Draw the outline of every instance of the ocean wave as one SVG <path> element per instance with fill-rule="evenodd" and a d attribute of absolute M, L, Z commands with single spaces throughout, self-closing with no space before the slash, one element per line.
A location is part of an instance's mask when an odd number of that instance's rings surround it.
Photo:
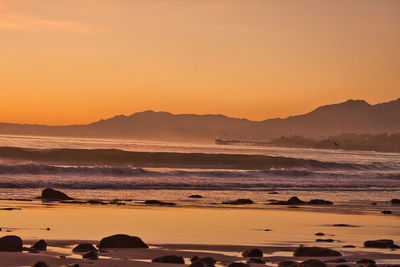
<path fill-rule="evenodd" d="M 376 169 L 384 169 L 388 167 L 383 164 L 366 164 L 327 162 L 309 159 L 296 158 L 276 156 L 256 155 L 238 154 L 217 154 L 195 153 L 152 152 L 136 152 L 111 149 L 33 149 L 14 147 L 0 147 L 0 158 L 7 160 L 15 160 L 26 161 L 48 165 L 52 165 L 57 164 L 61 165 L 84 166 L 116 166 L 121 167 L 134 166 L 140 168 L 146 167 L 157 168 L 186 168 L 209 169 L 261 170 L 270 169 L 298 169 L 302 168 L 308 170 L 353 170 Z"/>
<path fill-rule="evenodd" d="M 0 182 L 0 188 L 5 188 L 16 189 L 14 188 L 28 189 L 43 188 L 47 187 L 63 189 L 99 190 L 191 190 L 214 191 L 223 191 L 227 190 L 234 191 L 264 191 L 268 192 L 274 190 L 309 191 L 307 190 L 318 191 L 329 191 L 333 190 L 348 191 L 355 191 L 359 190 L 366 191 L 400 191 L 400 186 L 399 184 L 388 186 L 388 184 L 375 184 L 371 183 L 355 184 L 318 184 L 306 183 L 302 184 L 270 183 L 254 183 L 250 184 L 236 183 L 225 183 L 221 184 L 215 183 L 196 184 L 188 183 L 166 183 L 162 182 L 156 183 L 130 182 L 100 182 L 88 181 L 84 182 L 60 181 L 14 181 L 12 182 Z"/>

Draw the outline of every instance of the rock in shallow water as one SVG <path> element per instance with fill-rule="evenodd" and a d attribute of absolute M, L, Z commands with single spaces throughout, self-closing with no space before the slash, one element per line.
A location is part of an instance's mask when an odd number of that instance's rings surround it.
<path fill-rule="evenodd" d="M 73 199 L 64 193 L 60 191 L 49 188 L 47 188 L 42 191 L 42 193 L 41 198 L 45 200 L 71 200 Z"/>
<path fill-rule="evenodd" d="M 116 235 L 115 235 L 103 238 L 100 242 L 99 249 L 105 248 L 148 248 L 148 244 L 147 246 L 139 237 L 126 235 L 124 234 L 118 234 Z"/>
<path fill-rule="evenodd" d="M 399 205 L 400 203 L 400 199 L 392 199 L 391 202 L 391 204 Z"/>
<path fill-rule="evenodd" d="M 253 204 L 254 202 L 252 200 L 248 199 L 237 199 L 236 201 L 226 202 L 222 202 L 222 204 L 238 205 Z"/>
<path fill-rule="evenodd" d="M 203 196 L 199 195 L 190 195 L 189 198 L 203 198 Z"/>
<path fill-rule="evenodd" d="M 149 205 L 153 205 L 168 206 L 174 206 L 177 204 L 170 202 L 165 202 L 157 200 L 146 200 L 144 203 L 144 204 Z"/>
<path fill-rule="evenodd" d="M 23 243 L 21 238 L 17 236 L 13 235 L 10 235 L 0 238 L 0 251 L 13 252 L 21 252 L 23 248 Z"/>

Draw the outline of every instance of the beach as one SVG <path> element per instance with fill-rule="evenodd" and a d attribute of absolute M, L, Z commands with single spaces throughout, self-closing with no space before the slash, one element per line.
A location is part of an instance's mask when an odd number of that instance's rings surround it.
<path fill-rule="evenodd" d="M 52 266 L 67 266 L 75 262 L 82 266 L 122 266 L 175 265 L 151 261 L 161 256 L 174 255 L 189 266 L 193 257 L 213 257 L 216 266 L 228 266 L 235 261 L 252 265 L 282 266 L 284 261 L 304 262 L 309 256 L 293 256 L 299 248 L 319 247 L 337 251 L 341 256 L 327 257 L 319 255 L 311 257 L 323 261 L 336 260 L 324 263 L 332 267 L 342 264 L 353 266 L 363 259 L 372 259 L 378 265 L 399 265 L 400 257 L 397 247 L 400 243 L 400 206 L 390 200 L 400 198 L 400 155 L 393 153 L 304 149 L 175 144 L 117 140 L 0 136 L 0 207 L 1 237 L 14 235 L 23 239 L 23 252 L 0 252 L 0 266 L 31 266 L 41 260 Z M 101 239 L 119 234 L 139 237 L 149 248 L 100 248 Z M 73 249 L 81 243 L 90 243 L 96 253 L 96 259 L 84 258 L 84 253 L 74 253 Z M 393 244 L 385 248 L 365 247 L 366 240 L 392 240 Z M 256 257 L 243 257 L 242 253 L 255 247 L 263 252 Z M 43 239 L 48 250 L 32 250 L 30 246 Z"/>
<path fill-rule="evenodd" d="M 212 256 L 220 267 L 232 262 L 245 262 L 249 259 L 240 255 L 248 248 L 260 248 L 264 254 L 262 258 L 268 265 L 273 266 L 284 260 L 303 261 L 309 257 L 293 257 L 293 251 L 300 246 L 316 246 L 330 248 L 341 252 L 344 256 L 333 259 L 342 258 L 347 260 L 346 264 L 355 265 L 356 261 L 366 258 L 375 260 L 379 264 L 399 264 L 400 255 L 396 249 L 363 248 L 365 240 L 392 239 L 398 244 L 400 240 L 399 236 L 400 206 L 391 205 L 388 201 L 369 207 L 352 204 L 335 205 L 322 207 L 269 205 L 265 202 L 252 205 L 235 206 L 223 204 L 215 204 L 207 206 L 186 205 L 169 207 L 145 205 L 141 202 L 119 201 L 126 205 L 61 203 L 57 201 L 43 201 L 39 200 L 25 201 L 2 200 L 0 204 L 1 208 L 11 208 L 15 210 L 0 210 L 0 218 L 3 235 L 16 235 L 22 238 L 26 247 L 41 239 L 45 240 L 48 245 L 47 250 L 39 253 L 19 252 L 1 252 L 1 264 L 7 266 L 32 266 L 36 261 L 43 260 L 51 266 L 60 266 L 78 262 L 82 266 L 135 266 L 161 265 L 159 263 L 151 263 L 152 259 L 165 255 L 175 255 L 184 257 L 186 264 L 190 264 L 190 258 L 196 255 L 200 257 Z M 112 249 L 100 251 L 98 260 L 82 259 L 82 254 L 72 253 L 72 248 L 81 243 L 98 244 L 101 238 L 116 234 L 126 234 L 140 237 L 150 248 Z M 314 233 L 325 233 L 322 238 L 333 239 L 333 242 L 315 242 L 319 237 Z M 381 210 L 390 208 L 393 213 L 389 215 L 382 214 Z M 355 248 L 342 248 L 352 244 Z M 317 259 L 328 260 L 324 256 Z"/>

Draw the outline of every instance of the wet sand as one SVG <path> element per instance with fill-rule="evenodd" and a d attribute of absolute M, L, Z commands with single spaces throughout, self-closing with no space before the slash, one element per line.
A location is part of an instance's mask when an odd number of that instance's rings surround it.
<path fill-rule="evenodd" d="M 56 202 L 26 201 L 11 201 L 1 200 L 0 208 L 17 208 L 13 210 L 0 210 L 1 236 L 10 235 L 21 236 L 26 247 L 40 239 L 44 239 L 48 244 L 48 251 L 35 254 L 24 252 L 0 252 L 0 266 L 31 266 L 41 258 L 51 266 L 60 266 L 78 262 L 81 266 L 157 266 L 162 264 L 151 263 L 151 259 L 164 255 L 178 255 L 184 257 L 187 265 L 191 256 L 212 256 L 220 267 L 234 261 L 247 261 L 240 254 L 249 247 L 262 248 L 267 265 L 274 265 L 284 260 L 294 260 L 303 261 L 305 258 L 293 258 L 293 250 L 300 245 L 328 247 L 340 251 L 345 259 L 350 262 L 344 264 L 354 265 L 356 261 L 365 258 L 376 259 L 378 264 L 400 264 L 400 250 L 363 248 L 363 242 L 367 240 L 386 239 L 393 239 L 396 244 L 400 244 L 400 207 L 393 206 L 391 215 L 380 214 L 381 207 L 346 205 L 337 205 L 321 207 L 300 206 L 296 208 L 285 206 L 237 206 L 219 205 L 203 207 L 179 206 L 171 207 L 146 206 L 136 203 L 127 203 L 119 206 L 115 205 L 68 204 Z M 146 243 L 150 245 L 150 249 L 108 249 L 100 254 L 100 259 L 95 261 L 83 259 L 81 255 L 72 253 L 72 248 L 79 243 L 86 242 L 98 244 L 101 238 L 119 233 L 138 236 Z M 325 232 L 324 238 L 330 238 L 335 241 L 331 243 L 316 242 L 316 232 Z M 348 224 L 356 227 L 334 227 L 333 224 Z M 344 245 L 354 245 L 356 248 L 343 248 Z"/>

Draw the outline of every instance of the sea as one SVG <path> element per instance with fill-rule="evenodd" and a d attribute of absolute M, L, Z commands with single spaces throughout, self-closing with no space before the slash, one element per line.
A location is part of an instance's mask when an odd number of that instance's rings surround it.
<path fill-rule="evenodd" d="M 400 154 L 369 151 L 352 151 L 278 147 L 232 146 L 209 144 L 198 144 L 124 140 L 0 135 L 0 199 L 31 199 L 40 195 L 41 190 L 48 187 L 58 189 L 77 199 L 87 200 L 92 199 L 106 200 L 121 199 L 136 201 L 152 199 L 179 202 L 185 205 L 210 205 L 224 201 L 242 198 L 248 198 L 260 203 L 266 203 L 272 199 L 283 200 L 296 196 L 305 201 L 312 199 L 324 199 L 336 202 L 384 202 L 394 198 L 400 198 Z M 202 195 L 202 199 L 189 199 L 189 195 Z M 236 163 L 231 166 L 226 163 L 227 158 Z"/>

